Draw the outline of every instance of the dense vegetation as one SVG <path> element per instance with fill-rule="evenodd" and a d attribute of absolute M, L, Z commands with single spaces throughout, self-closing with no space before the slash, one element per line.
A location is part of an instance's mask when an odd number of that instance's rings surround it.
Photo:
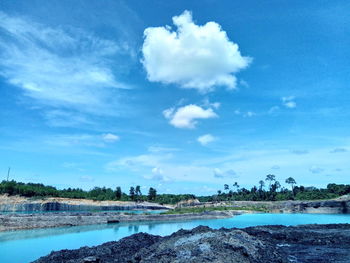
<path fill-rule="evenodd" d="M 76 198 L 88 199 L 101 201 L 106 200 L 135 201 L 147 201 L 165 204 L 174 204 L 181 201 L 196 198 L 191 194 L 158 194 L 156 189 L 151 187 L 146 194 L 142 194 L 140 186 L 130 187 L 128 193 L 123 192 L 120 186 L 114 190 L 110 188 L 102 187 L 95 187 L 88 191 L 77 188 L 69 188 L 61 190 L 51 186 L 46 186 L 42 184 L 28 183 L 24 183 L 13 181 L 2 181 L 0 184 L 0 194 L 19 195 L 32 198 L 41 197 L 53 197 Z M 258 186 L 253 186 L 251 189 L 241 188 L 236 181 L 232 186 L 225 184 L 223 190 L 218 190 L 217 194 L 197 197 L 201 202 L 212 201 L 229 201 L 234 200 L 241 201 L 245 200 L 256 201 L 297 200 L 307 200 L 326 199 L 333 198 L 350 193 L 350 185 L 338 184 L 328 184 L 326 189 L 319 189 L 315 187 L 310 187 L 298 186 L 295 180 L 290 177 L 284 181 L 290 185 L 290 189 L 281 186 L 274 175 L 269 174 L 264 181 L 260 180 Z"/>
<path fill-rule="evenodd" d="M 231 187 L 227 184 L 225 184 L 223 190 L 218 190 L 216 195 L 197 197 L 201 202 L 212 201 L 228 201 L 232 200 L 241 201 L 271 201 L 294 200 L 314 200 L 335 198 L 343 195 L 350 194 L 350 185 L 340 184 L 328 184 L 326 189 L 320 189 L 312 186 L 308 187 L 302 186 L 296 186 L 297 182 L 292 177 L 286 178 L 285 183 L 290 185 L 290 189 L 281 186 L 281 185 L 274 175 L 270 174 L 266 176 L 265 180 L 260 180 L 258 184 L 260 186 L 253 186 L 251 189 L 241 188 L 236 181 Z"/>
<path fill-rule="evenodd" d="M 107 200 L 130 201 L 149 201 L 164 204 L 174 204 L 183 200 L 195 198 L 195 195 L 185 194 L 180 195 L 168 194 L 157 194 L 157 190 L 151 187 L 146 195 L 142 194 L 140 186 L 130 187 L 128 194 L 124 193 L 120 187 L 118 187 L 114 190 L 110 188 L 102 187 L 95 187 L 89 191 L 85 191 L 79 188 L 69 188 L 61 190 L 51 186 L 47 186 L 42 184 L 17 182 L 13 180 L 11 181 L 2 181 L 0 184 L 0 194 L 19 195 L 32 198 L 37 197 L 55 197 L 88 199 L 102 201 Z"/>

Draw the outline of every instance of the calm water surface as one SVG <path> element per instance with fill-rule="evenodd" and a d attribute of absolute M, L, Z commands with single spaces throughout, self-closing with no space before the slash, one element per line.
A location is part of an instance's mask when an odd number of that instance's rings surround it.
<path fill-rule="evenodd" d="M 0 233 L 0 263 L 26 263 L 34 260 L 49 253 L 53 250 L 70 249 L 74 249 L 83 246 L 89 246 L 98 245 L 105 242 L 113 240 L 118 240 L 126 236 L 139 232 L 145 232 L 157 235 L 168 235 L 180 229 L 190 229 L 200 225 L 205 225 L 217 229 L 223 227 L 229 228 L 236 227 L 241 228 L 250 226 L 278 224 L 283 225 L 292 225 L 316 223 L 320 224 L 333 223 L 350 223 L 350 215 L 296 214 L 248 214 L 224 219 L 199 220 L 175 222 L 154 222 L 135 224 L 124 224 L 102 225 L 83 226 L 19 231 Z"/>

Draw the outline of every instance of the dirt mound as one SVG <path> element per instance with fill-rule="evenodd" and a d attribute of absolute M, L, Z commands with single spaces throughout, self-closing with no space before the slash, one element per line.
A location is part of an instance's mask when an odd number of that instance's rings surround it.
<path fill-rule="evenodd" d="M 127 263 L 168 263 L 172 262 L 181 263 L 233 262 L 250 263 L 319 262 L 350 262 L 350 224 L 333 224 L 329 225 L 304 225 L 295 227 L 275 226 L 261 226 L 242 229 L 224 229 L 214 230 L 207 227 L 201 226 L 191 230 L 181 230 L 169 236 L 163 237 L 141 233 L 133 235 L 116 242 L 110 242 L 94 247 L 85 247 L 75 250 L 64 250 L 52 253 L 33 262 L 36 263 L 85 263 L 89 262 L 110 263 L 114 262 Z"/>

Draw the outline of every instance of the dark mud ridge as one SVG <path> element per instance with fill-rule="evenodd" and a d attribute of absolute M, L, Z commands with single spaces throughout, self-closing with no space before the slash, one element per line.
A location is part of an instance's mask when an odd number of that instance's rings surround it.
<path fill-rule="evenodd" d="M 75 250 L 63 250 L 52 253 L 35 261 L 35 263 L 82 263 L 93 262 L 108 263 L 117 262 L 134 263 L 138 262 L 149 263 L 164 263 L 168 262 L 185 263 L 203 263 L 210 262 L 223 263 L 227 262 L 252 263 L 296 262 L 300 263 L 305 262 L 315 263 L 324 262 L 350 262 L 350 224 L 332 224 L 330 225 L 303 225 L 294 227 L 276 226 L 261 226 L 242 229 L 224 229 L 214 230 L 204 226 L 200 226 L 192 230 L 181 230 L 169 236 L 163 237 L 140 233 L 124 238 L 117 242 L 110 242 L 94 247 L 85 247 Z"/>

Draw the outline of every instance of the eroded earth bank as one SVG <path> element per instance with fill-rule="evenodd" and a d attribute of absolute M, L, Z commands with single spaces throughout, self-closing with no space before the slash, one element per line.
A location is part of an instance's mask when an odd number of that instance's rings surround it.
<path fill-rule="evenodd" d="M 49 228 L 54 227 L 75 226 L 84 225 L 103 224 L 114 223 L 137 222 L 162 221 L 196 220 L 201 219 L 214 219 L 227 218 L 241 214 L 241 211 L 207 211 L 209 212 L 178 214 L 126 214 L 115 212 L 54 212 L 30 214 L 0 214 L 0 232 L 5 231 L 24 229 Z"/>
<path fill-rule="evenodd" d="M 117 242 L 110 242 L 94 247 L 85 247 L 75 250 L 63 250 L 52 253 L 33 262 L 36 263 L 84 263 L 91 262 L 110 263 L 114 262 L 143 263 L 158 263 L 175 262 L 179 263 L 234 262 L 246 263 L 303 262 L 307 263 L 326 262 L 350 262 L 350 224 L 332 224 L 330 225 L 305 225 L 293 227 L 277 226 L 267 226 L 251 227 L 243 229 L 224 229 L 214 230 L 207 227 L 201 226 L 191 230 L 180 230 L 169 236 L 162 237 L 141 233 L 124 238 Z"/>

